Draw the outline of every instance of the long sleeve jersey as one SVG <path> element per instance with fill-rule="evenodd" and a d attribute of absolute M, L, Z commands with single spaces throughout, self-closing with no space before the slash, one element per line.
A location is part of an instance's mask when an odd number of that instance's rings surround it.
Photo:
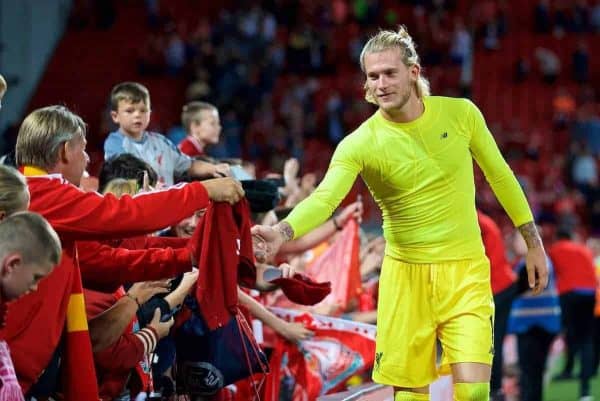
<path fill-rule="evenodd" d="M 411 122 L 398 123 L 387 120 L 379 110 L 352 133 L 342 140 L 335 151 L 326 175 L 316 190 L 295 208 L 286 220 L 292 227 L 296 236 L 300 236 L 321 224 L 330 216 L 349 191 L 359 173 L 382 212 L 384 236 L 387 242 L 386 255 L 412 263 L 429 263 L 483 257 L 484 251 L 476 216 L 473 159 L 478 163 L 500 202 L 516 226 L 532 221 L 532 215 L 524 195 L 514 175 L 502 156 L 478 108 L 470 100 L 429 96 L 424 98 L 425 113 Z"/>
<path fill-rule="evenodd" d="M 77 241 L 78 260 L 84 288 L 104 292 L 115 292 L 122 284 L 170 278 L 192 269 L 192 258 L 191 251 L 186 247 L 187 239 L 176 238 L 150 237 L 138 237 L 131 239 L 110 243 L 95 241 Z"/>

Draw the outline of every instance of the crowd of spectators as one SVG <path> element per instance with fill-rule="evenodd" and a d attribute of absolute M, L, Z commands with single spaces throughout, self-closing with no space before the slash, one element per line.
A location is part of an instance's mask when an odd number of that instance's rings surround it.
<path fill-rule="evenodd" d="M 180 180 L 241 174 L 250 179 L 267 177 L 280 184 L 282 200 L 276 209 L 254 217 L 256 222 L 274 222 L 316 188 L 334 146 L 374 111 L 364 100 L 363 76 L 357 67 L 360 51 L 367 38 L 379 28 L 405 23 L 414 36 L 435 95 L 471 96 L 475 52 L 502 52 L 503 39 L 517 29 L 508 1 L 481 1 L 465 14 L 461 1 L 414 1 L 397 3 L 373 0 L 335 0 L 328 4 L 306 1 L 248 1 L 224 8 L 215 17 L 201 16 L 192 27 L 180 23 L 164 1 L 146 1 L 147 23 L 153 30 L 140 50 L 137 69 L 141 77 L 184 76 L 189 80 L 183 117 L 164 133 L 176 146 L 187 142 L 196 160 L 184 155 L 160 135 L 145 131 L 149 121 L 141 121 L 141 134 L 150 136 L 155 150 L 137 149 L 127 141 L 127 124 L 120 117 L 122 102 L 133 105 L 132 113 L 148 113 L 149 95 L 126 95 L 111 106 L 112 119 L 120 127 L 108 137 L 105 147 L 108 166 L 121 154 L 137 152 L 133 176 L 115 176 L 107 199 L 125 205 L 138 190 L 145 191 Z M 526 192 L 547 243 L 581 239 L 593 244 L 600 231 L 600 186 L 597 168 L 600 154 L 597 79 L 590 65 L 589 38 L 594 38 L 600 27 L 600 2 L 578 1 L 573 3 L 558 1 L 540 1 L 532 12 L 531 33 L 542 35 L 581 35 L 571 60 L 560 59 L 555 50 L 542 47 L 515 59 L 515 86 L 537 78 L 556 89 L 547 125 L 524 129 L 518 119 L 491 122 L 489 126 Z M 177 271 L 156 269 L 153 276 L 129 270 L 129 276 L 97 277 L 98 263 L 81 255 L 83 289 L 97 291 L 98 282 L 85 275 L 85 263 L 96 275 L 94 279 L 111 286 L 108 302 L 93 312 L 88 304 L 88 315 L 97 371 L 110 373 L 120 361 L 110 360 L 114 348 L 128 345 L 102 343 L 103 326 L 95 314 L 127 303 L 128 315 L 120 334 L 138 349 L 129 353 L 128 368 L 100 381 L 101 390 L 115 398 L 126 391 L 140 391 L 127 376 L 154 352 L 161 338 L 168 338 L 172 315 L 178 309 L 198 278 L 197 272 L 188 272 L 168 286 L 174 299 L 143 315 L 135 311 L 167 286 L 163 283 L 147 283 L 192 269 L 190 263 L 182 263 Z M 367 197 L 364 202 L 352 201 L 314 235 L 279 257 L 290 264 L 282 268 L 287 276 L 303 270 L 308 249 L 320 242 L 335 242 L 338 229 L 351 219 L 373 219 L 373 206 Z M 522 253 L 489 188 L 478 178 L 478 206 L 498 222 L 506 240 L 508 261 L 522 269 Z M 364 287 L 376 282 L 385 244 L 379 234 L 363 234 L 361 270 Z M 296 341 L 311 335 L 301 324 L 287 324 L 266 313 L 264 308 L 240 293 L 240 301 L 285 339 Z M 117 14 L 113 2 L 83 2 L 89 5 L 75 10 L 72 23 L 83 28 L 89 22 L 89 10 L 99 6 L 92 21 L 101 29 L 109 29 Z M 553 254 L 558 286 L 549 290 L 548 296 L 560 296 L 563 312 L 574 309 L 564 295 L 581 288 L 565 288 L 564 250 Z M 369 293 L 369 311 L 355 306 L 343 311 L 315 309 L 319 313 L 336 313 L 355 320 L 375 322 L 376 290 Z M 186 215 L 179 225 L 173 217 L 171 233 L 196 239 L 203 213 Z M 101 225 L 79 229 L 93 239 L 120 238 L 122 231 Z M 599 256 L 585 247 L 573 251 L 585 261 L 582 276 L 588 278 Z M 151 233 L 156 228 L 126 217 L 128 207 L 122 206 L 124 222 L 133 233 Z M 49 220 L 70 247 L 79 231 L 61 226 L 59 221 Z M 186 240 L 176 243 L 188 257 L 198 250 Z M 569 335 L 573 325 L 565 322 L 549 336 L 548 345 L 561 328 Z M 167 368 L 155 382 L 166 383 L 175 379 Z M 45 214 L 47 206 L 32 194 L 32 204 Z M 596 288 L 595 274 L 584 283 L 585 291 Z M 574 354 L 583 346 L 577 340 L 567 339 Z M 163 341 L 161 351 L 173 363 L 171 350 Z M 163 162 L 177 165 L 165 175 Z M 129 329 L 143 321 L 147 331 Z M 535 57 L 539 63 L 535 72 L 528 59 Z M 169 241 L 152 243 L 168 249 Z M 584 339 L 586 350 L 591 350 L 589 336 Z M 59 347 L 46 356 L 55 357 Z M 78 186 L 80 176 L 70 182 Z M 71 171 L 60 166 L 63 175 Z M 121 242 L 109 244 L 126 248 Z M 586 379 L 591 375 L 588 361 Z M 33 387 L 32 391 L 49 391 Z"/>

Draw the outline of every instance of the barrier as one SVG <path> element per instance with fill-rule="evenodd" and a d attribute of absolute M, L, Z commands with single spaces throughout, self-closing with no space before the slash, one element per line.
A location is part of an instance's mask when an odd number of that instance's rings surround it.
<path fill-rule="evenodd" d="M 317 401 L 393 401 L 394 397 L 393 390 L 391 387 L 373 383 L 362 385 L 347 391 L 340 393 L 325 395 L 318 398 Z"/>

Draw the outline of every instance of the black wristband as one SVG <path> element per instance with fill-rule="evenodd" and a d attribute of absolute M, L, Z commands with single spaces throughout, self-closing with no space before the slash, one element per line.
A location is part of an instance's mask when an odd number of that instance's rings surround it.
<path fill-rule="evenodd" d="M 338 224 L 336 219 L 335 218 L 334 216 L 332 219 L 335 229 L 338 231 L 342 230 L 342 227 Z"/>

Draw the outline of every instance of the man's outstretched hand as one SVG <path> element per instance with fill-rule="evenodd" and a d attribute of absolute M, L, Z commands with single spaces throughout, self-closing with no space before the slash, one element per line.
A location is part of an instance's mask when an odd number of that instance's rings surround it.
<path fill-rule="evenodd" d="M 206 180 L 202 182 L 208 193 L 210 200 L 217 202 L 227 202 L 231 204 L 237 203 L 245 194 L 240 182 L 232 178 L 227 177 L 225 178 L 218 178 Z"/>
<path fill-rule="evenodd" d="M 253 238 L 253 245 L 255 257 L 258 262 L 263 263 L 276 255 L 283 243 L 293 238 L 293 232 L 290 226 L 287 223 L 283 222 L 273 226 L 255 225 L 251 230 Z"/>

